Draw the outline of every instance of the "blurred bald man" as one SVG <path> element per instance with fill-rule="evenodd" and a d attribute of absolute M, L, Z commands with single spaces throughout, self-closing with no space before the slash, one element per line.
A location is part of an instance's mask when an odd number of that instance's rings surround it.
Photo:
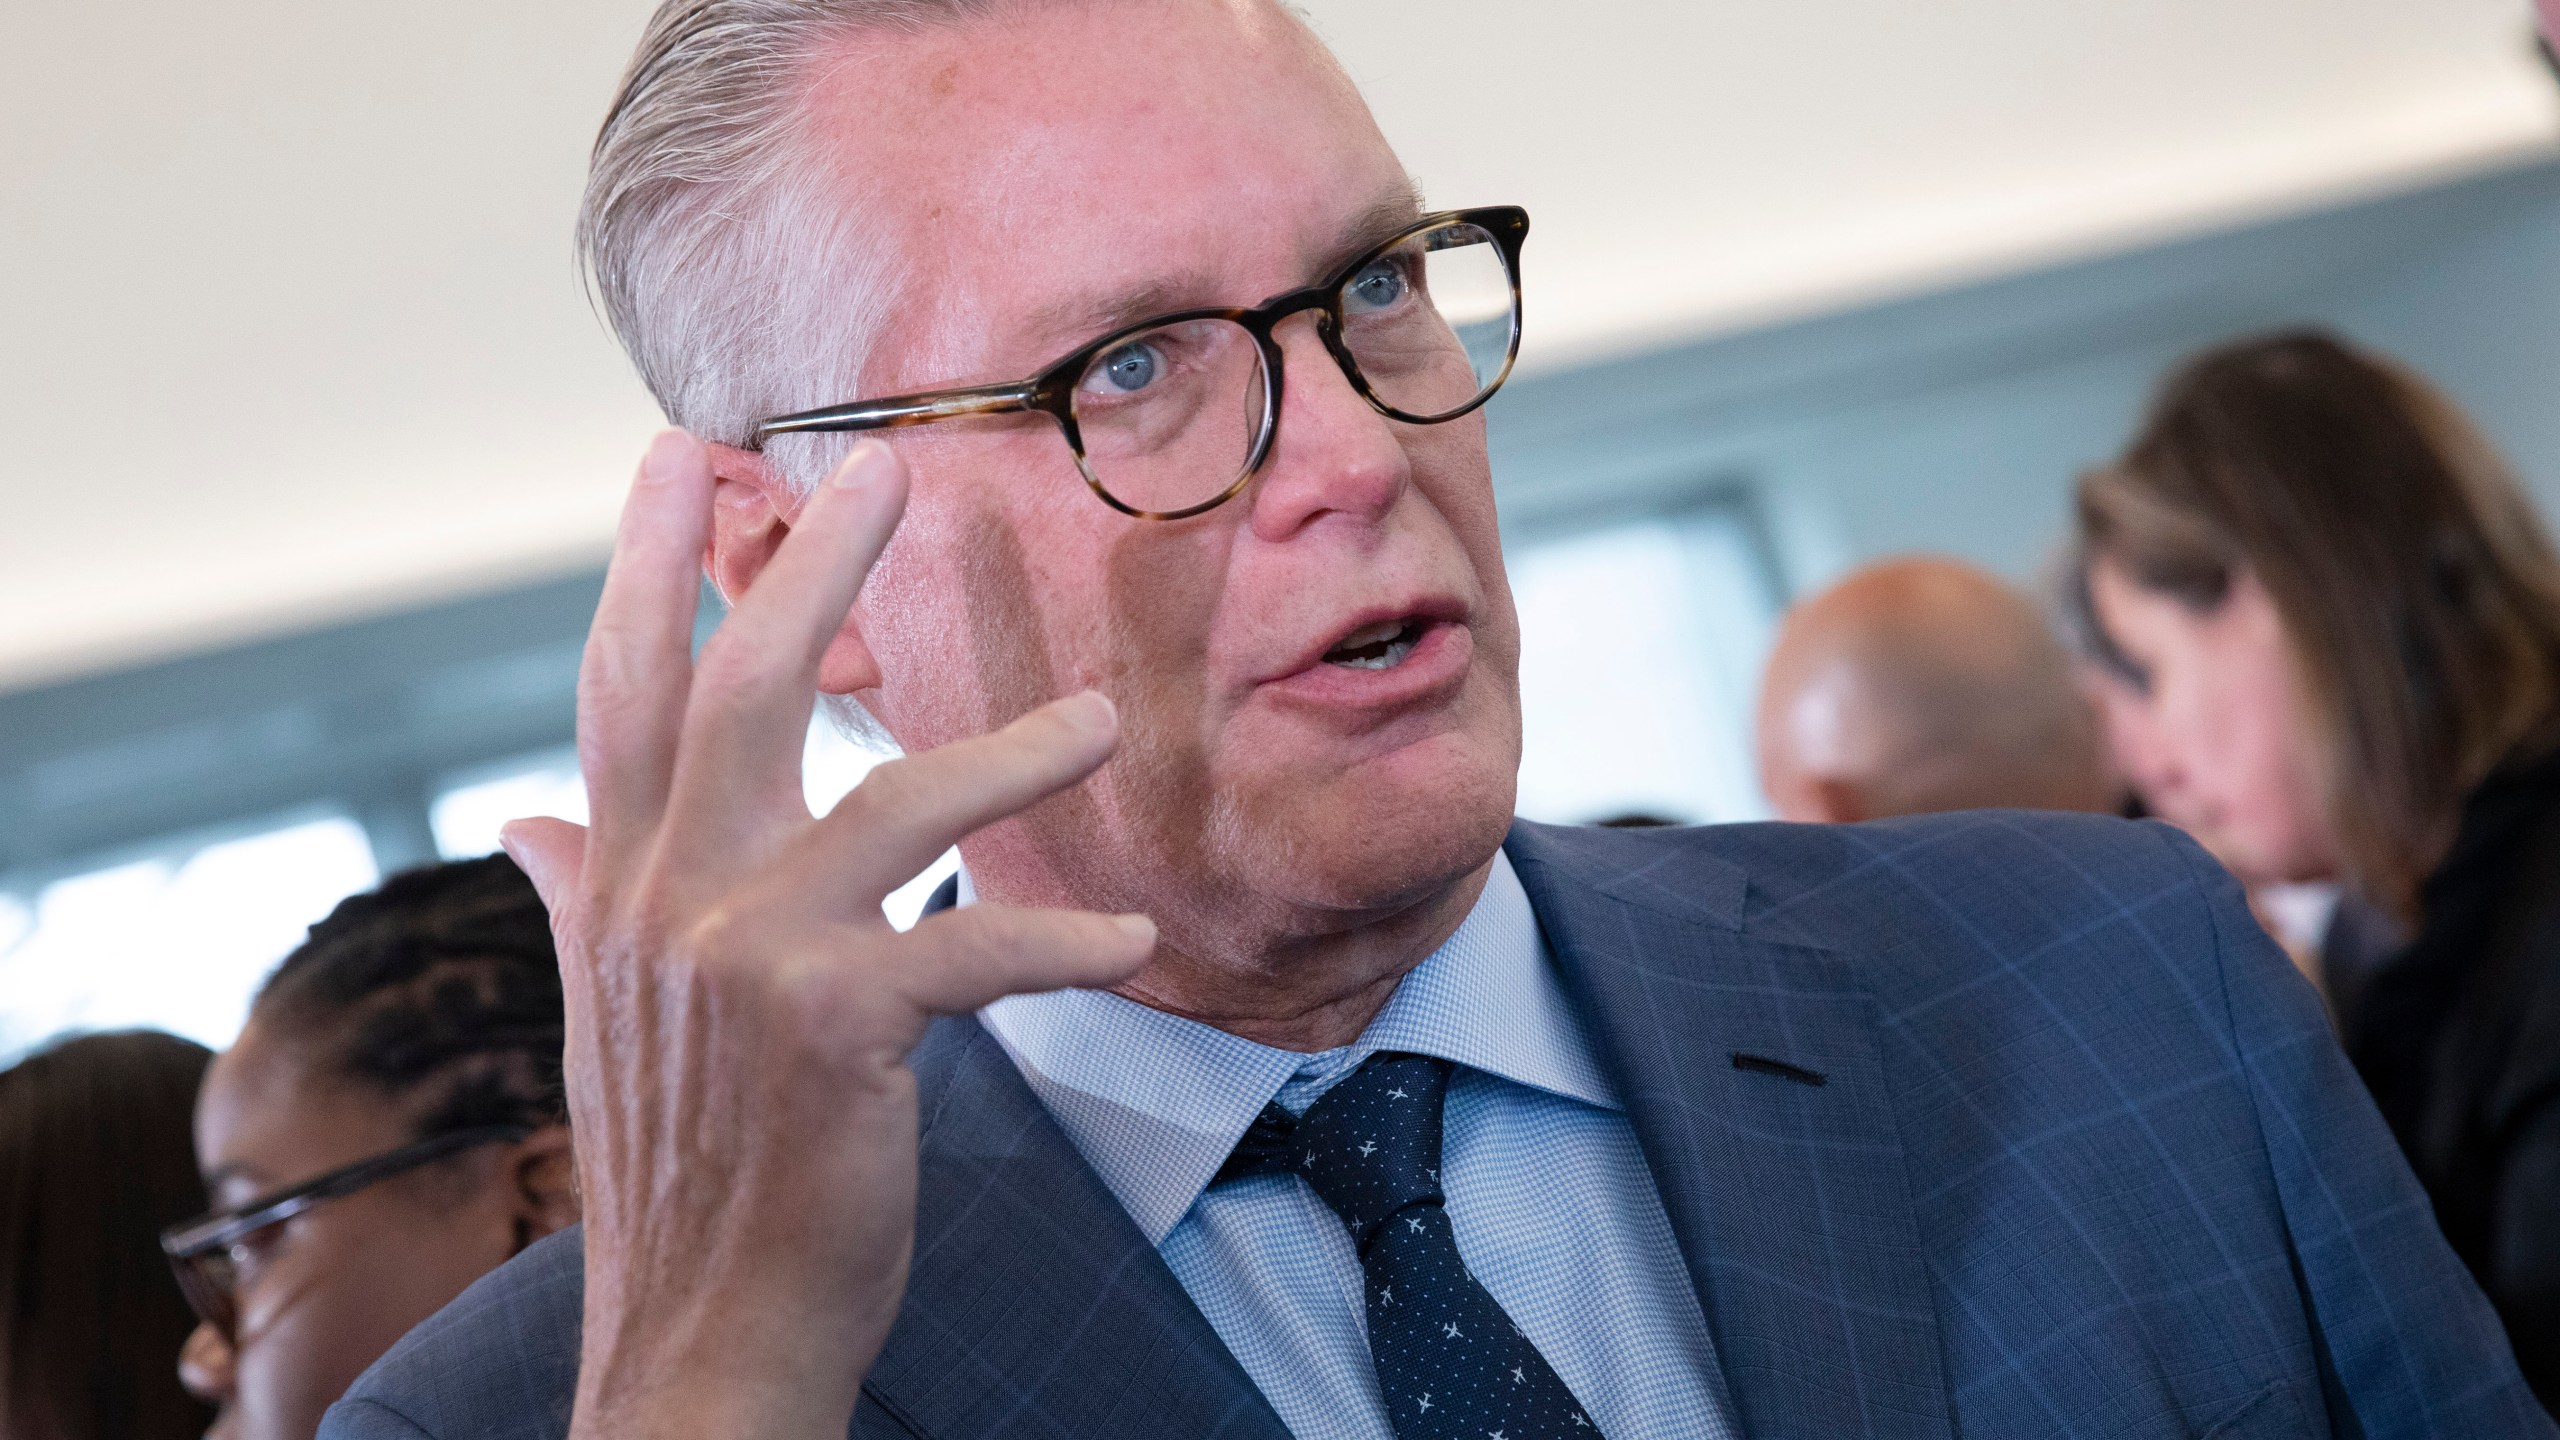
<path fill-rule="evenodd" d="M 1784 820 L 1846 822 L 1900 815 L 1995 807 L 2114 812 L 2125 794 L 2106 758 L 2095 714 L 2077 683 L 2070 658 L 2031 602 L 1991 574 L 1954 560 L 1913 556 L 1871 565 L 1794 608 L 1785 619 L 1767 667 L 1757 723 L 1761 779 L 1770 802 Z"/>

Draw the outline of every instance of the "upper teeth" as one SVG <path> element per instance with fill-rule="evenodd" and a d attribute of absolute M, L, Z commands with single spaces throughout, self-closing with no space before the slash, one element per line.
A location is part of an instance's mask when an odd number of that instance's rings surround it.
<path fill-rule="evenodd" d="M 1353 668 L 1383 669 L 1399 664 L 1414 649 L 1419 631 L 1406 621 L 1397 620 L 1371 625 L 1349 635 L 1328 652 L 1327 663 Z"/>

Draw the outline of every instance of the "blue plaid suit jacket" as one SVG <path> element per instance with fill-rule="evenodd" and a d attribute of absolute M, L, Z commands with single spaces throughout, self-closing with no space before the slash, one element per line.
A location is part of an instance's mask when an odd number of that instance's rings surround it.
<path fill-rule="evenodd" d="M 2256 927 L 2230 877 L 2169 828 L 2060 816 L 1988 813 L 1856 827 L 1745 826 L 1654 832 L 1515 827 L 1507 847 L 1571 987 L 1588 1010 L 1671 1217 L 1745 1435 L 1777 1437 L 2538 1437 L 2556 1433 L 2519 1378 L 2497 1320 L 2438 1234 L 2424 1198 L 2333 1040 L 2313 994 Z M 938 1024 L 915 1056 L 924 1113 L 918 1240 L 907 1303 L 863 1390 L 854 1436 L 1284 1440 L 1279 1423 L 1175 1280 L 975 1022 Z M 408 1337 L 331 1411 L 324 1440 L 495 1440 L 565 1434 L 578 1346 L 581 1256 L 574 1231 L 529 1249 Z"/>

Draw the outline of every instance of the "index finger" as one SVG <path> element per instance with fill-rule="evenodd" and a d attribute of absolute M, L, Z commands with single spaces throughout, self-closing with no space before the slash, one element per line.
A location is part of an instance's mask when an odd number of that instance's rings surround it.
<path fill-rule="evenodd" d="M 607 575 L 585 648 L 578 687 L 577 747 L 588 793 L 592 842 L 608 855 L 623 853 L 653 833 L 666 804 L 691 674 L 691 649 L 702 556 L 709 538 L 712 471 L 706 447 L 681 429 L 668 429 L 653 440 L 625 502 Z"/>
<path fill-rule="evenodd" d="M 774 820 L 769 808 L 786 797 L 794 817 L 805 821 L 799 767 L 816 694 L 818 665 L 903 513 L 907 479 L 904 465 L 878 440 L 864 440 L 800 508 L 780 545 L 704 648 L 687 704 L 670 807 L 689 853 L 743 854 Z"/>

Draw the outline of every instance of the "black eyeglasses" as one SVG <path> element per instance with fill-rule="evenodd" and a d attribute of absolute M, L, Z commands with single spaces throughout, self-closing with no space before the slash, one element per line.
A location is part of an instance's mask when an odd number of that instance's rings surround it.
<path fill-rule="evenodd" d="M 1410 424 L 1442 424 L 1475 410 L 1504 382 L 1516 357 L 1520 328 L 1519 255 L 1530 222 L 1518 207 L 1492 207 L 1431 214 L 1320 283 L 1248 309 L 1192 309 L 1139 322 L 1091 342 L 1023 381 L 866 400 L 766 419 L 754 427 L 753 449 L 777 434 L 871 430 L 1014 412 L 1045 412 L 1058 424 L 1090 489 L 1108 505 L 1137 519 L 1174 520 L 1205 512 L 1239 493 L 1269 454 L 1280 408 L 1283 356 L 1272 332 L 1287 317 L 1313 310 L 1321 339 L 1355 390 L 1379 413 Z"/>
<path fill-rule="evenodd" d="M 159 1239 L 183 1292 L 201 1318 L 228 1336 L 236 1327 L 238 1291 L 246 1241 L 258 1232 L 287 1221 L 319 1205 L 458 1152 L 483 1145 L 520 1140 L 535 1132 L 532 1126 L 514 1124 L 466 1128 L 431 1137 L 325 1173 L 313 1179 L 233 1208 L 213 1213 L 164 1231 Z"/>

